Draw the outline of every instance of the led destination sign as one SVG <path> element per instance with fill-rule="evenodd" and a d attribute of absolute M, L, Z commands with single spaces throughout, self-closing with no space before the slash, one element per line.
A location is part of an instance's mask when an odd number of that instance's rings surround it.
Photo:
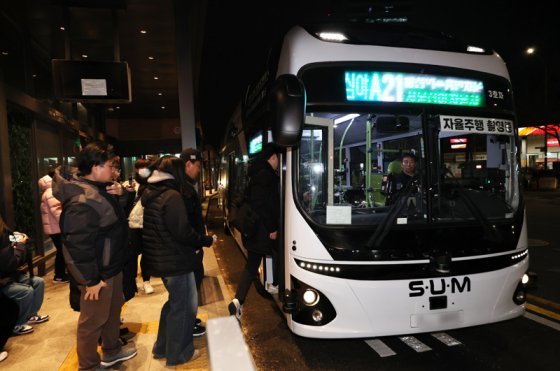
<path fill-rule="evenodd" d="M 363 71 L 345 71 L 344 75 L 347 101 L 382 102 L 391 102 L 467 106 L 478 107 L 484 105 L 484 88 L 483 81 L 451 77 L 395 72 Z"/>

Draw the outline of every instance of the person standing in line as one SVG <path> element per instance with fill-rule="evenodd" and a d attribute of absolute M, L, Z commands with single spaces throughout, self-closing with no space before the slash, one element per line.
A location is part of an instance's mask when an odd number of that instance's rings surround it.
<path fill-rule="evenodd" d="M 141 198 L 144 207 L 143 230 L 143 256 L 147 272 L 150 276 L 161 277 L 164 285 L 169 294 L 168 300 L 163 306 L 161 311 L 157 338 L 152 350 L 154 359 L 166 358 L 166 366 L 176 366 L 200 357 L 200 351 L 194 348 L 193 337 L 193 327 L 198 305 L 198 298 L 194 276 L 195 256 L 196 247 L 212 243 L 211 237 L 198 234 L 189 222 L 183 196 L 186 178 L 184 161 L 174 156 L 163 156 L 153 166 L 153 173 L 148 180 L 148 186 Z"/>
<path fill-rule="evenodd" d="M 112 181 L 113 163 L 114 155 L 110 146 L 102 143 L 90 143 L 81 150 L 76 159 L 79 172 L 78 179 L 68 182 L 56 172 L 53 185 L 53 195 L 62 202 L 63 206 L 60 223 L 68 271 L 80 290 L 80 312 L 77 331 L 77 347 L 79 370 L 101 369 L 132 358 L 137 355 L 137 351 L 133 344 L 123 348 L 119 339 L 120 313 L 124 301 L 122 281 L 127 237 L 127 224 L 124 207 L 127 196 L 121 185 Z M 97 345 L 100 337 L 102 342 L 102 357 L 97 352 Z"/>
<path fill-rule="evenodd" d="M 185 148 L 179 156 L 185 163 L 186 183 L 184 193 L 185 204 L 187 211 L 187 217 L 192 227 L 198 234 L 202 236 L 206 235 L 206 229 L 202 213 L 202 207 L 198 193 L 195 186 L 199 178 L 202 165 L 202 153 L 196 149 L 190 148 Z M 204 277 L 204 271 L 203 260 L 204 254 L 203 247 L 209 247 L 212 243 L 208 244 L 195 246 L 196 250 L 194 272 L 197 291 L 200 291 L 201 284 Z M 193 333 L 194 336 L 201 336 L 207 331 L 198 317 L 195 321 Z"/>
<path fill-rule="evenodd" d="M 28 238 L 26 234 L 18 232 L 13 232 L 0 216 L 0 293 L 10 299 L 17 303 L 19 310 L 19 315 L 12 331 L 12 335 L 22 335 L 30 333 L 34 331 L 31 324 L 38 324 L 43 323 L 49 320 L 49 315 L 40 315 L 38 312 L 42 305 L 44 298 L 44 280 L 40 277 L 35 276 L 31 277 L 28 273 L 20 271 L 19 268 L 26 263 L 27 245 Z"/>
<path fill-rule="evenodd" d="M 125 302 L 127 302 L 133 298 L 138 291 L 136 281 L 138 261 L 138 256 L 134 245 L 127 238 L 123 271 L 123 290 Z M 131 182 L 127 181 L 121 183 L 121 164 L 120 157 L 116 156 L 113 160 L 112 167 L 112 181 L 121 184 L 123 189 L 125 190 L 126 197 L 122 197 L 121 204 L 124 204 L 124 210 L 126 218 L 128 218 L 133 208 L 136 196 L 136 190 L 134 181 Z M 128 333 L 128 328 L 123 328 L 120 332 Z M 129 230 L 127 227 L 127 236 L 130 236 Z M 121 322 L 123 322 L 123 318 L 121 316 Z"/>
<path fill-rule="evenodd" d="M 144 208 L 141 201 L 141 197 L 147 186 L 147 179 L 150 175 L 151 171 L 149 168 L 151 161 L 147 159 L 138 159 L 135 163 L 135 174 L 132 183 L 136 192 L 136 194 L 132 209 L 128 217 L 130 243 L 137 256 L 142 254 L 143 246 L 142 234 L 143 222 L 143 216 Z M 146 272 L 143 256 L 140 259 L 140 266 L 143 283 L 143 289 L 146 294 L 152 294 L 154 290 L 150 283 L 150 277 Z M 131 178 L 124 184 L 126 188 L 131 185 Z M 136 264 L 136 273 L 137 271 L 137 262 Z"/>
<path fill-rule="evenodd" d="M 228 306 L 229 313 L 240 319 L 242 314 L 242 307 L 250 287 L 261 263 L 262 259 L 269 255 L 273 255 L 273 260 L 277 262 L 277 237 L 279 222 L 279 178 L 277 174 L 279 165 L 278 150 L 273 144 L 269 143 L 263 147 L 261 154 L 249 168 L 248 173 L 250 179 L 249 183 L 248 200 L 250 206 L 259 216 L 254 234 L 248 238 L 243 238 L 243 243 L 248 252 L 247 262 L 236 291 L 235 297 Z M 273 284 L 277 285 L 276 278 Z M 275 268 L 274 277 L 277 273 Z"/>
<path fill-rule="evenodd" d="M 59 284 L 62 283 L 68 283 L 68 280 L 66 272 L 66 265 L 62 250 L 61 231 L 60 233 L 59 221 L 62 210 L 60 201 L 55 198 L 52 193 L 52 176 L 54 176 L 54 171 L 38 180 L 38 183 L 41 190 L 43 191 L 41 199 L 41 213 L 43 229 L 44 233 L 50 237 L 56 249 L 54 273 L 53 283 Z"/>

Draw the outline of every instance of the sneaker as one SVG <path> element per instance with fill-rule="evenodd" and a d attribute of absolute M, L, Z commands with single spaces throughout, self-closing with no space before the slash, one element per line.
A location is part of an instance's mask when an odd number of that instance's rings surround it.
<path fill-rule="evenodd" d="M 30 317 L 28 321 L 27 320 L 27 324 L 38 324 L 43 323 L 49 320 L 49 315 L 41 315 L 37 314 L 37 315 Z"/>
<path fill-rule="evenodd" d="M 200 325 L 202 324 L 202 320 L 200 318 L 196 318 L 195 321 L 195 326 Z"/>
<path fill-rule="evenodd" d="M 129 347 L 123 347 L 119 353 L 111 357 L 106 357 L 104 354 L 101 359 L 101 366 L 105 367 L 109 367 L 119 362 L 129 360 L 137 355 L 137 349 L 133 346 Z"/>
<path fill-rule="evenodd" d="M 53 283 L 56 284 L 62 284 L 67 283 L 70 281 L 66 278 L 55 277 L 53 280 Z"/>
<path fill-rule="evenodd" d="M 151 294 L 155 291 L 154 290 L 149 281 L 145 281 L 143 285 L 144 290 L 146 294 Z"/>
<path fill-rule="evenodd" d="M 7 358 L 8 357 L 8 353 L 7 351 L 4 351 L 0 352 L 0 362 L 1 362 Z"/>
<path fill-rule="evenodd" d="M 12 331 L 13 334 L 16 335 L 22 335 L 30 333 L 34 331 L 34 330 L 31 326 L 27 325 L 24 324 L 24 325 L 15 326 Z"/>
<path fill-rule="evenodd" d="M 193 336 L 196 337 L 204 335 L 206 333 L 206 329 L 204 326 L 200 325 L 195 325 L 193 331 Z"/>
<path fill-rule="evenodd" d="M 237 298 L 234 298 L 232 301 L 228 306 L 228 308 L 230 315 L 235 315 L 238 320 L 240 320 L 242 313 L 242 306 Z"/>

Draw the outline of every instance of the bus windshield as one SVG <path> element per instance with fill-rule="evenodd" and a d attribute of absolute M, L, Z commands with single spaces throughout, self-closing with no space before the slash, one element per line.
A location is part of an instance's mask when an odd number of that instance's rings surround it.
<path fill-rule="evenodd" d="M 519 204 L 519 193 L 517 180 L 515 140 L 512 121 L 486 118 L 448 116 L 441 114 L 407 110 L 396 113 L 369 112 L 365 113 L 315 113 L 307 117 L 298 153 L 296 197 L 302 210 L 317 223 L 328 225 L 377 225 L 381 223 L 400 224 L 413 224 L 491 220 L 512 218 Z"/>

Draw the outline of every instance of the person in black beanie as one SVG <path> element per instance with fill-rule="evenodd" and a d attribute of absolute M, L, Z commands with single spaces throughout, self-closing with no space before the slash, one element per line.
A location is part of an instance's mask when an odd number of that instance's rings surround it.
<path fill-rule="evenodd" d="M 274 261 L 276 261 L 277 250 L 277 238 L 280 212 L 279 205 L 279 177 L 277 173 L 279 166 L 278 148 L 273 143 L 269 143 L 264 146 L 260 155 L 249 167 L 248 174 L 250 178 L 247 191 L 249 205 L 259 216 L 255 232 L 249 238 L 243 238 L 243 243 L 248 252 L 247 262 L 236 291 L 235 297 L 228 306 L 229 313 L 240 319 L 242 312 L 242 307 L 251 284 L 263 259 L 268 255 L 272 255 Z"/>
<path fill-rule="evenodd" d="M 206 229 L 202 213 L 202 207 L 199 195 L 195 186 L 198 181 L 202 165 L 202 152 L 193 148 L 184 148 L 179 157 L 185 162 L 185 168 L 186 180 L 183 194 L 185 205 L 187 212 L 188 219 L 192 227 L 199 235 L 206 236 Z M 204 254 L 203 247 L 210 247 L 215 239 L 213 236 L 212 240 L 206 240 L 210 243 L 202 244 L 196 247 L 194 273 L 197 290 L 200 290 L 201 284 L 204 277 L 204 271 L 203 260 Z M 202 336 L 206 331 L 200 318 L 196 318 L 193 332 L 193 336 Z"/>

